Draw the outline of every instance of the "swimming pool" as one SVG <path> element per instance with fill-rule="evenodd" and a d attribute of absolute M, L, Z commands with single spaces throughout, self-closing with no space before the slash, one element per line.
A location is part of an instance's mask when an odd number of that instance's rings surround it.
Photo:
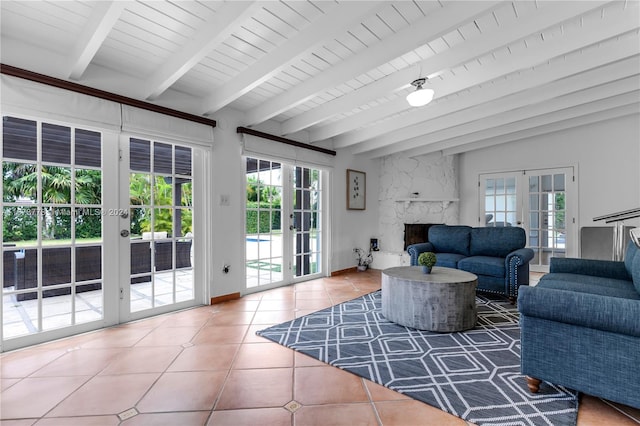
<path fill-rule="evenodd" d="M 249 242 L 266 242 L 270 241 L 269 239 L 253 237 L 246 237 L 246 241 Z"/>

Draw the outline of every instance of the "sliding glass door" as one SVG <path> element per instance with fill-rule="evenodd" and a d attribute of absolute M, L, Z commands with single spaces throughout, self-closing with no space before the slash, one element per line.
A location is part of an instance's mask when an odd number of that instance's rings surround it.
<path fill-rule="evenodd" d="M 323 172 L 313 168 L 287 165 L 277 162 L 246 157 L 246 232 L 245 237 L 246 259 L 246 289 L 266 288 L 283 285 L 315 275 L 320 275 L 323 271 L 324 228 L 323 223 Z"/>

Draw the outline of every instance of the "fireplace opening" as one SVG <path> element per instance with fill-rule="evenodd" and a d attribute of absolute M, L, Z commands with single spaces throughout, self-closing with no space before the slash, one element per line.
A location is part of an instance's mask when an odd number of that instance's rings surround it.
<path fill-rule="evenodd" d="M 432 223 L 426 224 L 404 224 L 404 248 L 405 252 L 409 245 L 419 243 L 428 242 L 428 231 L 430 227 L 438 224 Z"/>

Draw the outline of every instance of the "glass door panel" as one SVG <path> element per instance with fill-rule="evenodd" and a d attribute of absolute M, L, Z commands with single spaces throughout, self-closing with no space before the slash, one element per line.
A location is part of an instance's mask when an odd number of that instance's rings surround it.
<path fill-rule="evenodd" d="M 544 272 L 548 270 L 551 257 L 566 257 L 567 250 L 571 249 L 575 237 L 568 231 L 567 214 L 567 200 L 571 199 L 573 168 L 533 170 L 480 175 L 481 226 L 522 226 L 527 234 L 527 246 L 534 250 L 534 258 L 530 264 L 531 270 Z"/>
<path fill-rule="evenodd" d="M 103 202 L 102 133 L 73 127 L 8 116 L 3 116 L 2 162 L 3 174 L 2 207 L 3 276 L 2 341 L 29 337 L 31 342 L 44 341 L 46 332 L 68 328 L 71 335 L 75 326 L 104 319 L 103 272 Z"/>
<path fill-rule="evenodd" d="M 132 312 L 148 311 L 184 302 L 195 302 L 193 247 L 193 197 L 192 148 L 174 144 L 131 138 L 129 142 L 129 179 L 128 183 L 129 203 L 127 212 L 130 218 L 129 240 L 130 260 L 130 273 L 127 311 Z"/>
<path fill-rule="evenodd" d="M 283 285 L 288 284 L 294 280 L 321 273 L 322 250 L 323 244 L 321 223 L 322 213 L 322 175 L 320 170 L 304 167 L 297 167 L 270 161 L 246 157 L 246 234 L 245 238 L 246 254 L 246 288 Z"/>
<path fill-rule="evenodd" d="M 531 262 L 531 266 L 548 266 L 551 257 L 566 257 L 566 235 L 567 237 L 566 220 L 566 173 L 553 173 L 545 174 L 533 172 L 528 172 L 528 203 L 529 225 L 529 247 L 534 250 L 534 258 Z"/>
<path fill-rule="evenodd" d="M 484 226 L 516 226 L 520 224 L 518 220 L 518 207 L 516 185 L 517 180 L 516 176 L 503 176 L 501 177 L 487 177 L 484 181 Z"/>
<path fill-rule="evenodd" d="M 321 272 L 322 235 L 320 226 L 321 198 L 321 183 L 319 170 L 295 166 L 293 183 L 294 191 L 293 209 L 294 221 L 293 231 L 294 251 L 293 257 L 294 261 L 293 274 L 295 278 L 314 274 Z"/>
<path fill-rule="evenodd" d="M 255 159 L 246 158 L 246 186 L 247 190 L 246 213 L 246 234 L 245 238 L 246 262 L 246 287 L 250 288 L 282 282 L 284 278 L 283 274 L 285 269 L 284 261 L 283 232 L 283 178 L 283 167 L 281 163 Z"/>

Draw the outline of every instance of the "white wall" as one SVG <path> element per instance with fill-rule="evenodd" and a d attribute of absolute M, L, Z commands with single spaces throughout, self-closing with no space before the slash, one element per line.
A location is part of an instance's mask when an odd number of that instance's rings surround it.
<path fill-rule="evenodd" d="M 214 145 L 211 162 L 211 212 L 212 238 L 211 259 L 207 260 L 211 268 L 210 297 L 225 295 L 243 291 L 245 279 L 244 266 L 244 199 L 246 192 L 241 153 L 241 137 L 235 130 L 240 124 L 240 115 L 232 110 L 223 110 L 216 115 L 217 126 L 214 130 Z M 221 205 L 219 198 L 224 195 L 228 197 L 230 205 Z M 223 273 L 224 264 L 231 266 L 228 274 Z"/>
<path fill-rule="evenodd" d="M 480 173 L 568 166 L 577 166 L 578 202 L 577 229 L 583 226 L 611 226 L 600 222 L 592 222 L 593 217 L 624 210 L 640 207 L 640 115 L 631 115 L 580 127 L 460 154 L 459 166 L 460 206 L 460 221 L 465 224 L 477 226 L 478 208 L 478 177 Z M 640 226 L 640 219 L 626 221 L 627 225 Z"/>
<path fill-rule="evenodd" d="M 380 162 L 352 155 L 348 150 L 339 150 L 336 157 L 336 161 L 332 176 L 331 191 L 333 195 L 330 206 L 331 220 L 331 236 L 330 271 L 338 271 L 358 265 L 352 249 L 358 247 L 369 250 L 370 238 L 378 238 L 378 224 L 379 208 L 378 203 Z M 366 173 L 366 210 L 347 210 L 346 201 L 346 169 L 362 171 Z"/>
<path fill-rule="evenodd" d="M 244 177 L 242 163 L 241 137 L 236 132 L 236 128 L 241 125 L 241 116 L 233 110 L 226 109 L 215 115 L 218 125 L 214 130 L 214 145 L 211 170 L 212 176 L 211 184 L 212 204 L 211 208 L 213 245 L 212 249 L 210 295 L 212 297 L 244 291 L 244 221 L 243 198 L 245 194 Z M 355 157 L 347 150 L 343 150 L 336 155 L 334 168 L 330 173 L 330 193 L 334 195 L 329 201 L 328 211 L 332 228 L 328 275 L 332 272 L 354 267 L 357 263 L 353 253 L 353 247 L 369 248 L 369 238 L 376 236 L 378 225 L 378 209 L 377 198 L 379 190 L 378 180 L 379 162 Z M 364 211 L 346 209 L 346 172 L 348 168 L 366 172 L 366 207 Z M 220 205 L 220 195 L 227 195 L 230 201 L 228 206 Z M 221 270 L 225 264 L 231 265 L 230 272 L 226 275 Z"/>
<path fill-rule="evenodd" d="M 477 224 L 477 177 L 482 172 L 575 165 L 579 166 L 579 221 L 582 226 L 591 226 L 593 216 L 640 206 L 640 129 L 638 116 L 631 116 L 454 156 L 427 155 L 411 159 L 400 155 L 373 160 L 353 155 L 347 150 L 338 151 L 330 181 L 332 197 L 329 204 L 331 227 L 331 247 L 328 273 L 354 267 L 356 263 L 353 253 L 353 247 L 369 248 L 369 238 L 379 238 L 382 250 L 397 250 L 403 235 L 398 227 L 401 204 L 394 200 L 417 191 L 421 197 L 451 196 L 460 198 L 460 203 L 452 203 L 443 216 L 440 204 L 410 207 L 409 218 L 418 219 L 424 217 L 424 222 L 444 218 L 445 223 Z M 211 206 L 213 235 L 210 292 L 211 297 L 243 291 L 244 227 L 243 197 L 245 192 L 240 138 L 235 129 L 241 124 L 239 116 L 230 109 L 217 114 L 218 127 L 214 129 L 214 146 L 212 159 Z M 364 211 L 346 209 L 346 169 L 360 170 L 366 173 L 366 207 Z M 229 195 L 229 206 L 220 206 L 220 195 Z M 230 273 L 224 274 L 221 269 L 225 263 L 231 265 Z"/>

